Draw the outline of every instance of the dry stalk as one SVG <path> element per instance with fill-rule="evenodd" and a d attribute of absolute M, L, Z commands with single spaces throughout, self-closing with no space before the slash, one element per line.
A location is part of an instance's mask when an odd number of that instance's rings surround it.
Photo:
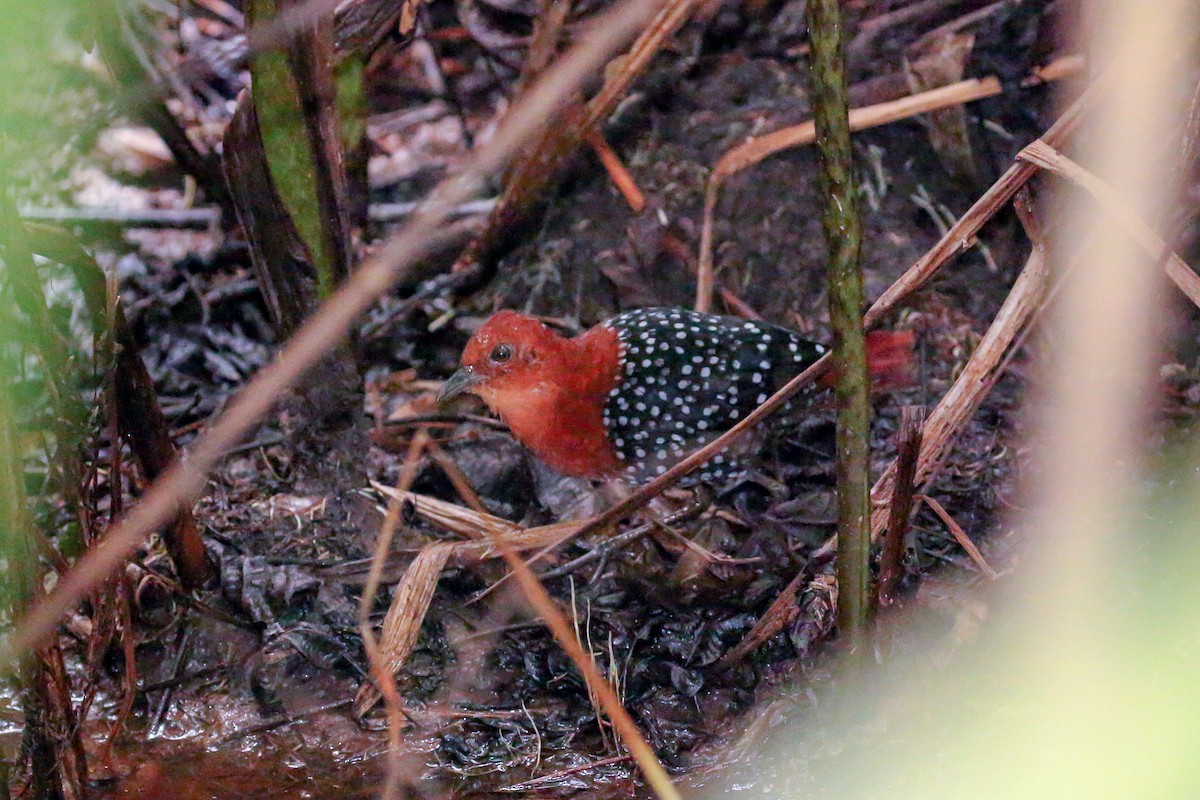
<path fill-rule="evenodd" d="M 369 574 L 360 600 L 358 612 L 358 625 L 370 666 L 370 672 L 377 688 L 385 700 L 388 722 L 388 740 L 389 746 L 385 784 L 381 796 L 387 800 L 393 800 L 399 796 L 402 761 L 401 729 L 407 717 L 394 677 L 395 670 L 390 667 L 396 657 L 391 652 L 403 648 L 404 641 L 381 647 L 375 637 L 370 621 L 370 614 L 379 585 L 384 563 L 400 521 L 400 503 L 393 501 L 389 506 L 379 534 Z M 397 489 L 407 490 L 413 482 L 422 452 L 429 443 L 428 431 L 422 428 L 413 436 L 397 482 Z M 409 582 L 406 575 L 401 588 L 416 581 Z M 414 632 L 408 650 L 417 639 Z M 408 592 L 420 591 L 409 586 Z M 393 633 L 402 637 L 404 633 L 398 633 L 392 628 Z M 404 592 L 398 589 L 397 597 Z M 392 617 L 391 608 L 387 617 Z"/>
<path fill-rule="evenodd" d="M 880 607 L 894 602 L 895 589 L 903 573 L 904 542 L 910 525 L 916 467 L 922 439 L 924 416 L 924 409 L 918 406 L 909 406 L 902 409 L 897 440 L 897 476 L 891 498 L 887 531 L 880 557 L 877 600 Z"/>
<path fill-rule="evenodd" d="M 440 571 L 451 554 L 488 545 L 505 558 L 528 600 L 577 667 L 627 749 L 638 765 L 656 795 L 667 800 L 676 800 L 679 796 L 662 766 L 589 653 L 584 651 L 571 626 L 513 546 L 521 535 L 533 533 L 536 529 L 525 531 L 513 524 L 478 511 L 463 509 L 429 498 L 419 498 L 416 513 L 430 514 L 430 509 L 461 526 L 468 522 L 487 535 L 487 542 L 439 543 L 424 549 L 406 573 L 388 616 L 394 620 L 397 648 L 395 661 L 401 665 L 416 640 L 416 633 L 427 610 Z M 419 497 L 403 489 L 390 490 L 375 483 L 376 489 L 388 495 L 395 507 L 403 500 L 416 501 Z M 581 523 L 570 523 L 551 527 L 557 535 L 571 535 L 581 527 Z M 373 674 L 379 681 L 379 672 L 372 657 Z M 366 703 L 365 693 L 360 692 L 359 702 Z M 378 569 L 382 571 L 382 558 L 378 558 Z"/>
<path fill-rule="evenodd" d="M 632 211 L 636 214 L 640 214 L 645 208 L 646 202 L 645 196 L 620 158 L 613 150 L 604 137 L 598 130 L 594 130 L 587 135 L 588 143 L 593 149 L 614 184 L 620 192 Z"/>
<path fill-rule="evenodd" d="M 503 542 L 517 552 L 561 543 L 581 525 L 578 521 L 525 529 L 499 517 L 408 491 L 403 480 L 395 489 L 373 482 L 374 490 L 389 498 L 388 521 L 406 503 L 411 503 L 415 514 L 431 523 L 470 539 L 466 542 L 434 542 L 422 548 L 406 570 L 397 586 L 384 623 L 377 651 L 388 676 L 394 676 L 404 664 L 415 646 L 420 629 L 430 606 L 441 571 L 450 560 L 456 563 L 478 563 L 500 556 L 496 542 Z M 357 695 L 354 707 L 356 715 L 363 716 L 384 696 L 374 684 L 363 683 Z M 380 545 L 371 564 L 376 586 L 385 566 L 388 550 L 382 546 L 391 542 L 381 534 Z"/>
<path fill-rule="evenodd" d="M 558 643 L 567 653 L 585 680 L 590 694 L 594 694 L 626 749 L 638 765 L 655 795 L 662 800 L 682 800 L 653 751 L 622 704 L 611 684 L 600 671 L 591 654 L 584 651 L 566 618 L 524 560 L 501 538 L 496 538 L 495 543 L 514 574 L 518 583 L 532 607 L 540 615 Z"/>
<path fill-rule="evenodd" d="M 378 684 L 380 674 L 386 674 L 392 680 L 394 689 L 394 677 L 404 665 L 418 640 L 419 633 L 442 571 L 455 546 L 449 542 L 436 542 L 425 547 L 417 554 L 394 591 L 392 601 L 383 623 L 376 655 L 382 661 L 378 667 L 372 662 L 372 674 Z M 380 690 L 375 683 L 365 682 L 360 686 L 354 702 L 354 713 L 361 718 L 387 693 Z"/>
<path fill-rule="evenodd" d="M 707 311 L 711 309 L 714 284 L 713 235 L 715 210 L 721 186 L 731 176 L 782 150 L 810 144 L 815 140 L 816 130 L 814 121 L 807 122 L 748 140 L 724 154 L 714 167 L 707 186 L 704 203 L 698 271 L 696 310 Z M 921 114 L 1001 94 L 1003 90 L 998 78 L 990 77 L 979 79 L 970 79 L 896 100 L 849 110 L 850 130 L 857 131 L 879 126 Z M 1084 64 L 1081 56 L 1063 56 L 1037 71 L 1025 83 L 1029 85 L 1060 80 L 1080 73 Z M 1080 104 L 1076 103 L 1046 134 L 1046 138 L 1061 142 L 1074 127 Z M 1032 172 L 1022 171 L 1014 182 L 1018 186 L 1028 180 Z M 1012 195 L 1001 192 L 995 207 L 1003 205 Z M 963 250 L 975 231 L 961 238 Z M 971 211 L 975 210 L 989 196 L 985 194 Z M 942 241 L 949 239 L 958 247 L 958 242 L 950 238 L 953 229 Z M 960 224 L 969 219 L 969 212 L 960 220 Z M 1019 165 L 1015 165 L 1004 177 L 1008 177 Z M 996 210 L 992 206 L 984 221 Z"/>
<path fill-rule="evenodd" d="M 651 59 L 663 46 L 667 40 L 689 17 L 698 0 L 666 0 L 627 53 L 611 62 L 607 69 L 603 86 L 585 105 L 568 103 L 556 113 L 546 115 L 535 141 L 521 151 L 506 178 L 504 191 L 490 215 L 485 229 L 459 257 L 453 268 L 456 273 L 480 270 L 486 276 L 498 252 L 505 246 L 515 230 L 545 201 L 548 186 L 557 178 L 563 166 L 613 110 L 635 80 L 644 73 Z"/>
<path fill-rule="evenodd" d="M 930 415 L 924 427 L 923 440 L 913 483 L 919 487 L 927 484 L 947 453 L 951 443 L 978 408 L 993 385 L 997 369 L 1010 346 L 1041 306 L 1049 283 L 1049 272 L 1043 247 L 1035 246 L 1000 310 L 955 382 Z M 894 462 L 875 484 L 871 495 L 878 505 L 872 515 L 872 537 L 877 538 L 886 524 L 888 508 L 881 502 L 891 494 L 896 471 Z"/>
<path fill-rule="evenodd" d="M 936 499 L 924 494 L 915 496 L 927 505 L 946 525 L 957 542 L 986 576 L 990 579 L 995 579 L 997 575 L 996 571 L 990 566 L 978 548 L 961 527 Z"/>
<path fill-rule="evenodd" d="M 474 511 L 484 513 L 485 509 L 478 495 L 465 475 L 454 460 L 437 443 L 432 443 L 430 447 L 430 454 L 434 461 L 449 480 L 458 495 L 466 505 Z"/>

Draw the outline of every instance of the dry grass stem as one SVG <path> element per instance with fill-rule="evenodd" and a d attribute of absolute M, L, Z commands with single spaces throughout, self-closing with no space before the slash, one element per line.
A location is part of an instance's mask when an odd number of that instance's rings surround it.
<path fill-rule="evenodd" d="M 487 513 L 478 495 L 463 472 L 449 455 L 435 443 L 430 445 L 430 454 L 434 461 L 449 480 L 459 497 L 468 507 L 477 512 Z"/>
<path fill-rule="evenodd" d="M 646 198 L 624 164 L 599 131 L 594 130 L 587 135 L 588 142 L 595 152 L 609 176 L 633 212 L 639 215 L 646 207 Z"/>
<path fill-rule="evenodd" d="M 894 593 L 897 585 L 904 572 L 903 566 L 904 544 L 910 525 L 916 468 L 922 440 L 924 416 L 924 408 L 917 406 L 909 406 L 902 409 L 897 439 L 896 478 L 890 502 L 888 527 L 880 556 L 877 601 L 880 606 L 887 605 L 894 601 Z"/>
<path fill-rule="evenodd" d="M 403 642 L 381 647 L 376 638 L 370 622 L 370 614 L 381 578 L 385 560 L 400 521 L 400 504 L 392 501 L 382 523 L 370 569 L 359 604 L 357 621 L 375 687 L 385 700 L 388 723 L 388 756 L 385 782 L 381 797 L 385 800 L 393 800 L 399 796 L 402 765 L 402 750 L 401 729 L 407 717 L 402 699 L 394 680 L 395 670 L 389 667 L 396 657 L 389 652 L 403 649 Z M 407 490 L 414 480 L 421 455 L 429 443 L 428 431 L 422 428 L 413 436 L 397 481 L 397 490 Z M 410 586 L 408 592 L 420 592 L 419 587 Z"/>
<path fill-rule="evenodd" d="M 441 572 L 447 563 L 472 564 L 501 557 L 497 542 L 502 542 L 515 551 L 523 552 L 537 548 L 557 546 L 572 536 L 582 523 L 578 522 L 561 523 L 525 529 L 501 518 L 399 488 L 373 483 L 375 490 L 390 499 L 389 512 L 411 502 L 415 514 L 431 523 L 472 540 L 465 542 L 434 542 L 422 548 L 406 570 L 397 587 L 383 627 L 377 651 L 390 677 L 394 676 L 406 661 L 416 643 L 420 627 L 427 613 Z M 355 701 L 355 713 L 361 716 L 377 703 L 382 696 L 378 688 L 370 684 L 363 684 Z M 382 573 L 389 558 L 378 551 L 371 564 L 372 574 Z"/>
<path fill-rule="evenodd" d="M 988 563 L 976 545 L 961 527 L 937 500 L 927 495 L 919 495 L 915 497 L 923 502 L 942 520 L 958 543 L 974 562 L 979 569 L 990 579 L 995 579 L 998 574 Z"/>
<path fill-rule="evenodd" d="M 1043 247 L 1035 246 L 1000 310 L 955 382 L 930 415 L 924 427 L 923 440 L 914 480 L 916 486 L 926 486 L 948 453 L 951 443 L 978 408 L 998 377 L 998 368 L 1010 346 L 1040 308 L 1048 287 L 1050 276 Z M 883 500 L 891 496 L 897 463 L 893 462 L 876 483 L 871 494 L 877 505 L 872 515 L 872 536 L 877 539 L 887 522 L 888 510 Z"/>
<path fill-rule="evenodd" d="M 688 18 L 699 0 L 667 0 L 625 54 L 613 60 L 605 70 L 605 80 L 599 91 L 583 105 L 573 96 L 554 113 L 546 115 L 536 139 L 523 149 L 507 174 L 503 193 L 489 217 L 485 228 L 460 257 L 454 267 L 457 273 L 482 267 L 485 275 L 514 233 L 545 200 L 549 188 L 569 158 L 597 131 L 601 122 L 611 114 L 634 81 L 643 74 L 651 59 L 665 44 L 669 38 Z"/>
<path fill-rule="evenodd" d="M 573 629 L 519 554 L 517 550 L 549 543 L 547 534 L 556 544 L 575 534 L 586 523 L 572 522 L 526 530 L 502 519 L 408 492 L 373 484 L 376 489 L 393 500 L 413 502 L 417 514 L 453 525 L 460 530 L 486 534 L 487 541 L 434 544 L 440 551 L 427 557 L 428 547 L 417 557 L 422 563 L 418 571 L 415 561 L 406 574 L 404 584 L 413 576 L 401 608 L 399 593 L 388 616 L 395 614 L 397 630 L 415 636 L 429 604 L 438 574 L 450 556 L 469 554 L 479 557 L 493 557 L 497 553 L 505 558 L 529 601 L 575 664 L 658 797 L 677 798 L 677 794 L 661 765 L 591 657 L 579 644 Z"/>
<path fill-rule="evenodd" d="M 394 591 L 392 601 L 381 628 L 378 648 L 372 660 L 372 675 L 385 674 L 393 680 L 415 647 L 426 614 L 433 597 L 440 575 L 455 547 L 453 542 L 437 542 L 422 549 L 413 560 Z M 384 695 L 375 684 L 363 682 L 355 698 L 354 713 L 360 717 L 366 714 Z M 374 663 L 376 657 L 381 661 L 377 669 Z"/>
<path fill-rule="evenodd" d="M 591 654 L 583 650 L 571 625 L 527 564 L 503 539 L 497 538 L 496 543 L 530 604 L 541 617 L 558 643 L 567 653 L 583 677 L 590 692 L 596 697 L 624 746 L 639 767 L 651 789 L 660 800 L 682 800 L 657 757 L 624 707 L 612 686 L 596 664 Z"/>

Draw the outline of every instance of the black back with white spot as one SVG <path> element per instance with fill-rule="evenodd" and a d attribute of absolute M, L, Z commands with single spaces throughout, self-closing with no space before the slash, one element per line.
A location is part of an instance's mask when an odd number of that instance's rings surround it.
<path fill-rule="evenodd" d="M 610 394 L 604 410 L 604 422 L 631 483 L 643 484 L 663 472 L 689 453 L 725 432 L 825 352 L 825 348 L 782 328 L 769 324 L 672 308 L 648 308 L 625 312 L 603 324 L 616 331 L 621 348 L 620 381 Z M 721 453 L 693 476 L 705 481 L 721 481 L 737 469 L 733 456 Z"/>

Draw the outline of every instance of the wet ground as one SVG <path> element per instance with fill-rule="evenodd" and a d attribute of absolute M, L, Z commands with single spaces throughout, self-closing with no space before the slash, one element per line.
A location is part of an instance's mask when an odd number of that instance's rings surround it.
<path fill-rule="evenodd" d="M 371 312 L 360 339 L 368 392 L 362 428 L 298 441 L 287 417 L 271 421 L 221 466 L 196 510 L 220 569 L 220 584 L 185 600 L 147 578 L 171 569 L 155 548 L 138 557 L 136 623 L 138 690 L 130 722 L 95 771 L 113 796 L 227 797 L 249 791 L 278 798 L 375 796 L 388 748 L 376 714 L 361 725 L 348 708 L 366 669 L 354 614 L 385 504 L 368 482 L 394 483 L 414 428 L 404 420 L 432 413 L 428 381 L 445 378 L 474 326 L 494 307 L 511 307 L 557 317 L 581 328 L 632 305 L 690 305 L 704 185 L 712 163 L 747 135 L 806 118 L 798 7 L 795 1 L 757 22 L 735 15 L 687 32 L 624 107 L 608 135 L 651 204 L 634 216 L 591 157 L 585 155 L 540 224 L 526 233 L 486 288 L 454 307 L 438 298 L 396 318 L 394 296 Z M 821 597 L 807 597 L 795 622 L 739 664 L 720 662 L 833 531 L 832 416 L 827 399 L 816 397 L 806 425 L 781 431 L 761 478 L 738 485 L 676 531 L 720 557 L 696 568 L 675 536 L 646 537 L 546 581 L 659 755 L 686 782 L 701 786 L 718 766 L 744 766 L 774 715 L 798 715 L 829 680 L 821 659 L 832 621 Z M 421 793 L 634 796 L 645 790 L 568 659 L 508 587 L 486 592 L 504 573 L 497 564 L 452 566 L 444 574 L 400 684 L 415 724 L 405 733 L 404 779 Z M 184 446 L 231 392 L 270 357 L 276 341 L 241 245 L 219 233 L 140 232 L 101 255 L 120 270 L 124 296 L 165 409 Z M 1016 90 L 966 110 L 975 174 L 952 175 L 918 120 L 856 135 L 865 229 L 863 264 L 869 296 L 875 297 L 939 238 L 941 232 L 1054 116 L 1048 90 Z M 802 149 L 773 157 L 729 182 L 718 205 L 715 249 L 721 284 L 766 318 L 826 340 L 823 271 L 825 257 L 814 151 Z M 888 464 L 900 406 L 933 404 L 949 386 L 1002 301 L 1028 247 L 1014 220 L 1003 215 L 987 229 L 983 245 L 957 259 L 889 323 L 918 335 L 919 370 L 912 387 L 877 397 L 872 453 L 878 470 Z M 1013 563 L 1013 549 L 993 536 L 1010 510 L 1020 469 L 1018 404 L 1027 384 L 1026 351 L 1019 355 L 962 436 L 931 492 L 999 567 Z M 590 493 L 545 475 L 501 429 L 461 416 L 483 410 L 463 406 L 430 430 L 491 512 L 526 526 L 552 522 Z M 937 518 L 924 509 L 915 522 L 910 601 L 943 608 L 949 647 L 975 606 L 969 588 L 980 576 Z M 461 127 L 444 116 L 402 128 L 377 157 L 395 168 L 375 199 L 416 197 L 462 153 Z M 922 32 L 901 27 L 852 51 L 852 81 L 902 69 L 898 52 Z M 1020 75 L 1035 47 L 1002 49 L 998 19 L 981 25 L 970 71 L 1005 64 Z M 120 698 L 121 660 L 112 656 L 87 727 L 92 754 L 98 754 Z M 417 548 L 448 534 L 412 518 L 395 541 L 392 581 Z M 447 472 L 426 458 L 413 490 L 456 501 Z M 498 89 L 474 89 L 470 70 L 462 80 L 468 122 L 486 120 Z M 547 573 L 601 545 L 593 538 L 567 544 L 539 565 Z M 409 99 L 416 90 L 403 85 L 372 99 L 379 107 Z M 391 596 L 385 590 L 374 608 L 380 620 Z M 1180 396 L 1195 385 L 1184 375 Z"/>

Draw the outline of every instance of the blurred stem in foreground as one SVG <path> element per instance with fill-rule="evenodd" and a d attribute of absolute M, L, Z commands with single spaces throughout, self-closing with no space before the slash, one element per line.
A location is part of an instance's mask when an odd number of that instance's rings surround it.
<path fill-rule="evenodd" d="M 829 277 L 830 316 L 835 342 L 837 429 L 838 560 L 838 629 L 849 650 L 862 652 L 870 609 L 869 446 L 869 406 L 865 343 L 862 320 L 863 292 L 860 262 L 861 227 L 855 197 L 847 97 L 842 46 L 842 20 L 837 0 L 809 0 L 805 10 L 811 39 L 810 84 L 818 147 L 823 167 L 819 182 L 826 199 L 823 223 L 830 250 Z"/>
<path fill-rule="evenodd" d="M 254 54 L 251 63 L 252 90 L 243 93 L 224 136 L 223 163 L 237 215 L 246 233 L 256 277 L 281 339 L 289 337 L 349 276 L 355 258 L 353 197 L 361 217 L 366 197 L 364 150 L 359 146 L 349 173 L 344 138 L 347 134 L 362 142 L 361 70 L 351 63 L 337 76 L 332 7 L 294 25 L 282 50 L 268 49 Z M 289 395 L 289 417 L 300 421 L 294 430 L 320 438 L 354 426 L 362 407 L 362 385 L 351 343 L 340 346 Z M 250 26 L 270 26 L 280 13 L 295 12 L 301 0 L 253 0 L 246 6 Z M 344 53 L 343 64 L 358 56 Z"/>
<path fill-rule="evenodd" d="M 270 49 L 256 54 L 251 62 L 252 90 L 270 174 L 308 252 L 316 273 L 318 298 L 327 297 L 347 276 L 351 259 L 344 152 L 337 115 L 337 89 L 333 72 L 333 23 L 330 13 L 315 18 L 311 24 L 298 27 L 285 52 Z M 248 7 L 247 24 L 266 24 L 280 11 L 293 6 L 292 0 L 253 0 Z"/>

